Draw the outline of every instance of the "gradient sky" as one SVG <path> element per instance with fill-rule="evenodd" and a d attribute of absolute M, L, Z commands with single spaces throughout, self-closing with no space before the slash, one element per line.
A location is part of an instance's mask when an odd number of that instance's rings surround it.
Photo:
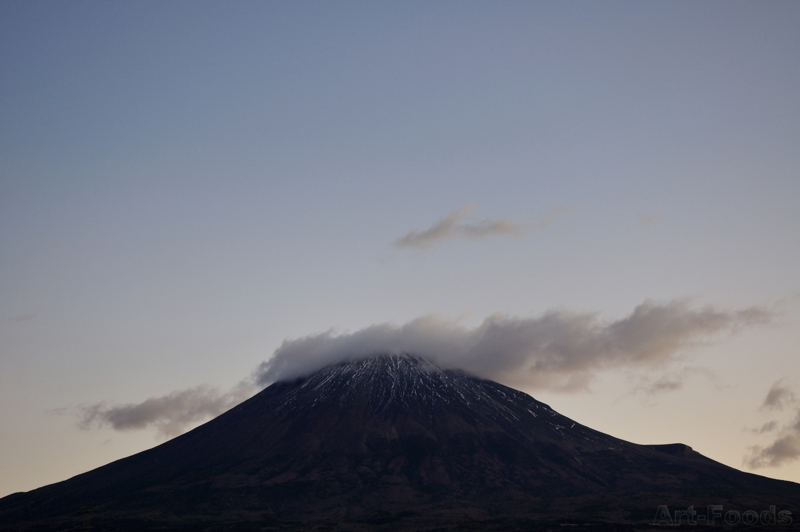
<path fill-rule="evenodd" d="M 769 316 L 757 324 L 736 322 L 686 338 L 657 364 L 594 366 L 589 385 L 562 392 L 532 381 L 515 384 L 581 424 L 639 443 L 682 442 L 723 463 L 750 471 L 755 453 L 782 441 L 780 463 L 753 471 L 800 482 L 800 2 L 784 2 L 177 2 L 4 2 L 0 11 L 0 496 L 58 481 L 164 441 L 155 426 L 119 431 L 107 425 L 77 426 L 85 409 L 132 405 L 204 384 L 223 393 L 247 377 L 286 341 L 330 331 L 333 337 L 385 322 L 398 326 L 435 313 L 468 332 L 496 313 L 533 323 L 552 310 L 571 316 L 592 313 L 601 333 L 648 300 L 662 306 L 677 304 L 691 317 L 705 307 L 726 317 L 756 307 Z"/>

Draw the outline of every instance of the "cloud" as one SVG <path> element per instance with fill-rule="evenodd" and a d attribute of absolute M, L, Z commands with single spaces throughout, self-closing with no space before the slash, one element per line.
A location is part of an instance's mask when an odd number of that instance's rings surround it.
<path fill-rule="evenodd" d="M 674 391 L 679 389 L 683 387 L 683 382 L 679 380 L 671 379 L 667 377 L 662 377 L 654 382 L 646 391 L 650 394 L 665 392 L 670 391 Z"/>
<path fill-rule="evenodd" d="M 9 321 L 16 322 L 21 322 L 32 321 L 36 319 L 38 313 L 33 312 L 29 313 L 25 313 L 16 315 L 9 317 Z"/>
<path fill-rule="evenodd" d="M 681 389 L 689 379 L 698 375 L 704 376 L 714 382 L 718 381 L 717 376 L 708 368 L 690 366 L 686 366 L 679 371 L 675 371 L 662 375 L 655 379 L 647 375 L 641 375 L 637 378 L 643 383 L 635 389 L 632 393 L 643 393 L 650 396 L 663 393 L 675 391 Z"/>
<path fill-rule="evenodd" d="M 800 409 L 798 409 L 796 418 L 793 423 L 783 428 L 777 438 L 769 445 L 765 447 L 759 446 L 755 446 L 751 447 L 749 456 L 746 456 L 744 462 L 750 469 L 757 469 L 767 467 L 777 467 L 794 461 L 800 459 Z"/>
<path fill-rule="evenodd" d="M 763 424 L 760 428 L 756 429 L 748 429 L 748 433 L 749 432 L 756 434 L 762 434 L 772 432 L 776 430 L 778 426 L 778 422 L 776 420 L 772 420 Z"/>
<path fill-rule="evenodd" d="M 638 225 L 641 227 L 650 227 L 656 224 L 662 219 L 663 215 L 657 213 L 653 214 L 638 214 Z"/>
<path fill-rule="evenodd" d="M 545 230 L 558 218 L 573 211 L 575 207 L 563 207 L 555 209 L 551 212 L 541 221 L 536 224 L 535 227 L 540 230 Z"/>
<path fill-rule="evenodd" d="M 794 433 L 790 433 L 776 439 L 772 444 L 765 448 L 757 446 L 753 448 L 753 455 L 745 462 L 750 468 L 755 469 L 766 467 L 777 467 L 794 461 L 800 458 L 800 434 Z"/>
<path fill-rule="evenodd" d="M 352 333 L 336 334 L 332 331 L 284 341 L 271 358 L 259 366 L 253 378 L 261 385 L 301 377 L 327 365 L 342 360 L 363 358 L 377 353 L 408 352 L 423 356 L 443 367 L 460 369 L 484 378 L 496 380 L 519 387 L 569 391 L 585 389 L 594 373 L 602 369 L 657 367 L 673 362 L 684 350 L 707 343 L 718 333 L 735 332 L 742 327 L 766 323 L 772 318 L 772 312 L 756 306 L 733 312 L 710 307 L 692 308 L 685 299 L 660 304 L 648 300 L 636 307 L 630 315 L 617 321 L 602 321 L 596 313 L 576 313 L 555 309 L 535 318 L 518 318 L 500 314 L 492 315 L 476 328 L 465 328 L 454 321 L 437 315 L 424 316 L 402 325 L 376 324 Z M 673 386 L 665 381 L 664 387 Z"/>
<path fill-rule="evenodd" d="M 470 223 L 464 220 L 471 215 L 475 208 L 475 203 L 470 203 L 450 213 L 427 229 L 420 231 L 412 228 L 405 236 L 399 238 L 393 242 L 393 246 L 400 248 L 411 248 L 423 250 L 447 240 L 462 237 L 473 240 L 494 236 L 519 236 L 525 233 L 525 229 L 518 223 L 508 218 L 503 218 L 495 220 L 486 219 L 474 223 Z"/>
<path fill-rule="evenodd" d="M 155 427 L 160 436 L 171 437 L 184 432 L 189 425 L 212 418 L 226 411 L 250 396 L 256 389 L 250 381 L 245 380 L 228 392 L 222 394 L 215 388 L 205 385 L 198 386 L 159 397 L 151 397 L 140 403 L 107 407 L 102 403 L 81 407 L 78 426 L 84 429 L 107 426 L 119 431 L 135 430 Z"/>
<path fill-rule="evenodd" d="M 772 443 L 765 447 L 761 446 L 750 447 L 749 455 L 745 456 L 744 464 L 753 470 L 766 467 L 777 467 L 800 459 L 800 408 L 795 408 L 795 418 L 781 429 Z M 798 403 L 797 397 L 788 386 L 782 385 L 783 379 L 779 379 L 770 388 L 761 408 L 781 410 L 789 405 Z M 774 432 L 777 425 L 777 421 L 770 421 L 762 426 L 758 433 Z"/>
<path fill-rule="evenodd" d="M 520 318 L 497 314 L 488 317 L 477 328 L 459 326 L 459 321 L 436 315 L 423 316 L 402 325 L 376 324 L 352 333 L 336 334 L 332 331 L 284 341 L 270 359 L 260 364 L 250 376 L 225 394 L 207 384 L 134 403 L 108 407 L 104 402 L 79 408 L 78 426 L 85 429 L 107 426 L 119 431 L 155 428 L 161 437 L 175 436 L 193 424 L 221 414 L 273 382 L 301 377 L 332 363 L 384 353 L 413 353 L 427 358 L 444 368 L 459 369 L 478 376 L 525 388 L 576 391 L 585 389 L 596 371 L 614 368 L 658 368 L 678 359 L 684 350 L 710 342 L 715 335 L 770 321 L 773 313 L 758 306 L 732 312 L 708 307 L 693 308 L 686 299 L 660 304 L 647 300 L 626 317 L 615 321 L 602 321 L 596 313 L 581 313 L 553 310 L 535 318 Z M 702 368 L 685 368 L 680 372 L 649 382 L 650 392 L 676 390 L 690 373 L 703 372 Z"/>
<path fill-rule="evenodd" d="M 781 384 L 784 379 L 780 379 L 771 386 L 762 405 L 761 409 L 777 410 L 781 410 L 789 404 L 794 403 L 796 399 L 790 388 Z"/>

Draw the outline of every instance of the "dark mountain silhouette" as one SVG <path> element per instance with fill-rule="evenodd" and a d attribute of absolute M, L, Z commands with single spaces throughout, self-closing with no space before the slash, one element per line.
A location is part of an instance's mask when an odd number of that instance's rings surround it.
<path fill-rule="evenodd" d="M 438 368 L 412 355 L 386 355 L 329 366 L 301 380 L 277 383 L 203 426 L 154 448 L 56 484 L 0 499 L 0 521 L 2 530 L 71 530 L 92 527 L 96 530 L 496 530 L 559 529 L 569 526 L 622 530 L 648 528 L 665 506 L 669 516 L 692 505 L 699 516 L 706 516 L 708 505 L 722 505 L 721 515 L 728 511 L 765 511 L 774 521 L 782 510 L 799 522 L 800 485 L 741 472 L 706 458 L 685 445 L 636 445 L 601 433 L 574 422 L 527 395 L 497 383 Z M 769 523 L 767 528 L 795 528 Z"/>

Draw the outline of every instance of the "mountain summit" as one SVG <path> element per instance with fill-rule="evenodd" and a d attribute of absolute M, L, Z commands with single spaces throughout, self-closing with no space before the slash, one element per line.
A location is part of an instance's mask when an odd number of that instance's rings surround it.
<path fill-rule="evenodd" d="M 799 517 L 800 485 L 744 473 L 704 457 L 685 445 L 636 445 L 596 431 L 572 421 L 524 393 L 453 370 L 443 370 L 414 355 L 382 355 L 328 366 L 303 379 L 276 383 L 217 418 L 188 433 L 149 450 L 52 485 L 0 499 L 0 520 L 11 530 L 70 529 L 88 521 L 97 530 L 198 529 L 251 530 L 304 530 L 319 527 L 328 530 L 410 530 L 462 528 L 513 530 L 519 527 L 593 524 L 594 529 L 643 525 L 652 522 L 659 509 L 722 505 L 726 510 L 761 511 L 776 506 Z"/>

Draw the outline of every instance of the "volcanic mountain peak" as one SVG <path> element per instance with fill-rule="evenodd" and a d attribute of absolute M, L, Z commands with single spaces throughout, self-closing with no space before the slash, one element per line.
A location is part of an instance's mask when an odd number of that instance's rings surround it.
<path fill-rule="evenodd" d="M 285 409 L 290 411 L 301 407 L 313 409 L 332 402 L 341 407 L 365 401 L 373 412 L 380 413 L 393 409 L 429 412 L 448 405 L 477 409 L 490 417 L 512 423 L 520 421 L 520 411 L 508 406 L 524 397 L 533 402 L 527 413 L 535 417 L 543 414 L 553 416 L 558 415 L 546 405 L 533 400 L 525 394 L 498 384 L 472 377 L 458 370 L 445 370 L 416 355 L 404 353 L 400 354 L 379 354 L 366 358 L 342 362 L 325 367 L 306 378 L 295 381 L 296 386 L 282 397 L 277 406 L 276 413 Z"/>
<path fill-rule="evenodd" d="M 207 424 L 157 447 L 56 484 L 0 500 L 0 519 L 4 530 L 31 531 L 76 528 L 83 508 L 97 509 L 91 526 L 105 530 L 310 530 L 377 530 L 454 529 L 471 520 L 477 529 L 512 530 L 533 528 L 535 523 L 570 524 L 648 523 L 661 505 L 684 507 L 721 503 L 737 509 L 777 506 L 797 512 L 800 485 L 743 473 L 709 460 L 682 444 L 641 446 L 592 430 L 561 415 L 522 392 L 454 370 L 442 369 L 416 355 L 387 354 L 341 362 L 324 368 L 304 378 L 276 383 Z"/>

